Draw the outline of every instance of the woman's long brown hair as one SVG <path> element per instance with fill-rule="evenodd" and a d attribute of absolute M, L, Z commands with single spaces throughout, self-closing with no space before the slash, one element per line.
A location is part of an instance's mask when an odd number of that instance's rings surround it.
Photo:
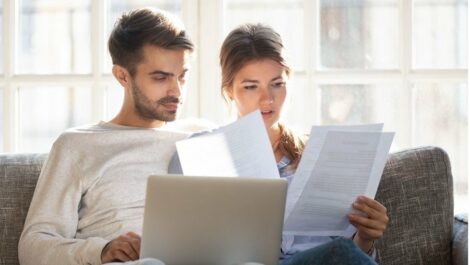
<path fill-rule="evenodd" d="M 220 54 L 220 64 L 222 72 L 222 94 L 227 101 L 226 91 L 232 87 L 234 78 L 238 71 L 249 62 L 266 59 L 272 60 L 283 66 L 288 76 L 290 76 L 291 70 L 287 63 L 283 52 L 284 48 L 280 35 L 268 26 L 260 24 L 243 24 L 229 33 L 222 46 Z M 283 155 L 291 161 L 290 168 L 294 170 L 297 166 L 305 145 L 303 138 L 297 135 L 291 130 L 282 124 L 279 123 L 281 134 L 279 145 L 279 149 Z"/>

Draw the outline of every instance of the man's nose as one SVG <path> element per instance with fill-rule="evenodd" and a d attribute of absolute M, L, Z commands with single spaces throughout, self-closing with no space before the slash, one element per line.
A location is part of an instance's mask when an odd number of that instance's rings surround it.
<path fill-rule="evenodd" d="M 181 96 L 182 85 L 180 81 L 176 79 L 172 84 L 172 85 L 167 94 L 169 96 L 175 97 L 178 98 Z"/>

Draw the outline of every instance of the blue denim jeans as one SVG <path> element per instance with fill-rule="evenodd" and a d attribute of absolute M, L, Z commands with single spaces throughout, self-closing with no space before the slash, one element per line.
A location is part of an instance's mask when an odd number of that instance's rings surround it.
<path fill-rule="evenodd" d="M 317 247 L 294 254 L 293 256 L 279 262 L 279 265 L 352 265 L 373 264 L 377 264 L 374 260 L 366 254 L 349 239 L 337 238 L 330 242 L 321 245 Z"/>

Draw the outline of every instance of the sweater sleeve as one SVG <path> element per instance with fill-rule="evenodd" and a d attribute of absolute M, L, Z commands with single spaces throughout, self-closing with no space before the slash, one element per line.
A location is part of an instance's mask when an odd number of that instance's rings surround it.
<path fill-rule="evenodd" d="M 94 237 L 83 239 L 76 239 L 75 236 L 77 231 L 79 206 L 82 194 L 81 177 L 73 143 L 66 135 L 62 135 L 54 144 L 48 158 L 43 167 L 33 196 L 18 247 L 19 259 L 21 265 L 46 264 L 50 265 L 61 264 L 101 264 L 101 251 L 108 241 L 102 238 Z"/>

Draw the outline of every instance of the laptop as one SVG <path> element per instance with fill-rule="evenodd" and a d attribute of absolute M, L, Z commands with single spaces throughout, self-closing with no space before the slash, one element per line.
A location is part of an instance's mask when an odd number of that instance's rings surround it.
<path fill-rule="evenodd" d="M 279 257 L 287 187 L 287 182 L 283 179 L 269 179 L 230 177 L 194 177 L 175 175 L 149 176 L 147 186 L 140 258 L 156 258 L 168 265 L 231 265 L 249 263 L 259 263 L 267 265 L 278 264 Z"/>

